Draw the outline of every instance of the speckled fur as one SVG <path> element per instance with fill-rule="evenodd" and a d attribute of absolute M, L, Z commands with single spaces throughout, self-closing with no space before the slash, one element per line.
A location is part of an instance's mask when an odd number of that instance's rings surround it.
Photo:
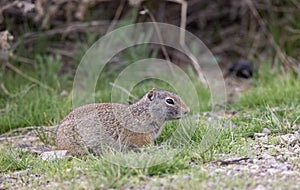
<path fill-rule="evenodd" d="M 88 151 L 95 154 L 100 154 L 103 147 L 121 150 L 131 147 L 139 147 L 150 144 L 154 144 L 154 140 L 160 135 L 162 128 L 164 122 L 168 120 L 177 119 L 181 118 L 189 112 L 188 106 L 183 102 L 179 96 L 174 93 L 168 91 L 156 89 L 153 89 L 148 92 L 138 101 L 131 105 L 126 105 L 114 103 L 99 103 L 86 105 L 75 109 L 62 120 L 58 128 L 56 138 L 57 149 L 68 150 L 75 155 L 82 155 L 87 153 Z M 168 97 L 174 100 L 173 106 L 165 102 Z"/>

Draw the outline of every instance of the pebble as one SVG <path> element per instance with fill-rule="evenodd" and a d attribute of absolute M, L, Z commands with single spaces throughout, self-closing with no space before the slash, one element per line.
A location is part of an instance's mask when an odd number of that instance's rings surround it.
<path fill-rule="evenodd" d="M 260 138 L 263 137 L 264 137 L 268 134 L 264 133 L 254 133 L 254 137 Z"/>
<path fill-rule="evenodd" d="M 271 134 L 271 132 L 268 128 L 264 128 L 262 132 L 263 133 L 269 135 Z"/>
<path fill-rule="evenodd" d="M 284 144 L 284 142 L 287 143 L 292 144 L 296 144 L 299 140 L 300 139 L 295 136 L 296 135 L 290 134 L 284 134 L 286 135 L 281 135 L 281 138 Z"/>
<path fill-rule="evenodd" d="M 292 176 L 293 176 L 297 174 L 297 172 L 295 171 L 284 171 L 280 173 L 283 175 Z"/>
<path fill-rule="evenodd" d="M 281 142 L 272 142 L 267 140 L 269 132 L 265 129 L 262 133 L 255 133 L 254 135 L 255 139 L 251 145 L 250 151 L 253 153 L 248 157 L 251 158 L 242 163 L 231 164 L 227 165 L 221 165 L 213 164 L 209 167 L 207 171 L 210 171 L 210 176 L 221 175 L 240 176 L 244 175 L 255 176 L 258 185 L 252 189 L 260 190 L 269 189 L 271 187 L 262 185 L 260 182 L 266 182 L 267 179 L 270 179 L 270 183 L 272 183 L 272 179 L 279 177 L 281 179 L 287 179 L 290 177 L 300 177 L 300 173 L 298 168 L 300 161 L 300 151 L 299 134 L 294 133 L 274 136 L 276 138 L 281 139 Z M 228 157 L 228 155 L 222 155 L 222 157 Z"/>
<path fill-rule="evenodd" d="M 263 185 L 259 185 L 255 188 L 253 189 L 255 190 L 266 190 L 266 189 Z"/>
<path fill-rule="evenodd" d="M 64 158 L 68 156 L 69 155 L 67 150 L 58 150 L 54 151 L 50 151 L 44 152 L 40 155 L 41 159 L 46 160 L 55 161 L 53 160 Z"/>
<path fill-rule="evenodd" d="M 65 97 L 68 96 L 69 93 L 65 90 L 63 90 L 60 94 L 61 97 Z"/>
<path fill-rule="evenodd" d="M 271 175 L 273 175 L 280 172 L 280 170 L 278 169 L 273 168 L 269 168 L 268 170 L 267 168 L 267 172 Z"/>

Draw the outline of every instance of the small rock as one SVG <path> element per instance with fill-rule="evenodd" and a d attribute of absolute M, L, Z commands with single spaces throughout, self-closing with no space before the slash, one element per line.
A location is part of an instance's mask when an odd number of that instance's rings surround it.
<path fill-rule="evenodd" d="M 254 165 L 250 166 L 251 171 L 252 170 L 256 170 L 260 169 L 260 166 L 258 165 Z"/>
<path fill-rule="evenodd" d="M 295 135 L 291 134 L 284 134 L 286 135 L 282 135 L 281 138 L 285 143 L 292 144 L 296 144 L 299 140 Z"/>
<path fill-rule="evenodd" d="M 268 170 L 267 168 L 267 172 L 272 175 L 273 175 L 280 172 L 280 170 L 278 169 L 273 168 L 269 168 Z"/>
<path fill-rule="evenodd" d="M 276 167 L 280 170 L 282 171 L 280 172 L 287 171 L 292 167 L 288 164 L 280 164 Z"/>
<path fill-rule="evenodd" d="M 259 159 L 255 158 L 252 160 L 253 164 L 260 164 L 261 162 L 261 160 Z"/>
<path fill-rule="evenodd" d="M 262 133 L 254 133 L 254 137 L 259 138 L 264 137 L 268 134 Z"/>
<path fill-rule="evenodd" d="M 55 150 L 57 151 L 52 151 L 44 152 L 40 155 L 43 160 L 47 160 L 54 161 L 54 160 L 64 158 L 68 156 L 69 155 L 67 150 Z"/>
<path fill-rule="evenodd" d="M 282 170 L 281 175 L 286 176 L 284 175 L 288 176 L 292 176 L 297 175 L 297 172 L 295 171 L 283 171 Z"/>
<path fill-rule="evenodd" d="M 222 168 L 217 168 L 217 170 L 216 168 L 214 172 L 218 174 L 222 174 L 226 172 L 226 170 Z"/>
<path fill-rule="evenodd" d="M 264 128 L 262 132 L 263 133 L 269 135 L 271 134 L 271 132 L 268 128 Z"/>
<path fill-rule="evenodd" d="M 275 157 L 277 158 L 276 159 L 282 162 L 286 161 L 287 160 L 286 157 L 282 156 L 284 155 L 279 155 Z"/>
<path fill-rule="evenodd" d="M 298 144 L 297 144 L 293 147 L 293 151 L 297 154 L 299 154 L 300 152 L 300 148 Z"/>
<path fill-rule="evenodd" d="M 25 169 L 27 170 L 23 170 L 14 172 L 15 175 L 24 175 L 30 172 L 30 168 Z"/>
<path fill-rule="evenodd" d="M 268 142 L 268 135 L 264 133 L 254 133 L 255 140 L 257 141 Z"/>
<path fill-rule="evenodd" d="M 17 179 L 16 177 L 9 177 L 5 178 L 5 181 L 9 183 L 14 183 L 18 180 Z"/>
<path fill-rule="evenodd" d="M 292 129 L 297 130 L 299 130 L 300 129 L 300 125 L 294 124 L 292 125 Z"/>
<path fill-rule="evenodd" d="M 61 97 L 65 97 L 68 96 L 68 92 L 65 90 L 63 90 L 60 94 Z"/>
<path fill-rule="evenodd" d="M 189 175 L 183 175 L 182 178 L 185 179 L 191 179 L 191 176 Z"/>
<path fill-rule="evenodd" d="M 275 160 L 274 157 L 267 153 L 264 153 L 261 155 L 263 159 L 268 160 Z"/>
<path fill-rule="evenodd" d="M 266 189 L 263 185 L 259 185 L 255 188 L 253 189 L 255 190 L 266 190 Z"/>

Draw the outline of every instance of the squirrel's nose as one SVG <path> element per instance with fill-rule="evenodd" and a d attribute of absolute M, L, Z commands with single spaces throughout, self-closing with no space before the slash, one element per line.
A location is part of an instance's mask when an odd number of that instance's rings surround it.
<path fill-rule="evenodd" d="M 190 112 L 190 108 L 188 106 L 183 112 L 184 115 Z"/>

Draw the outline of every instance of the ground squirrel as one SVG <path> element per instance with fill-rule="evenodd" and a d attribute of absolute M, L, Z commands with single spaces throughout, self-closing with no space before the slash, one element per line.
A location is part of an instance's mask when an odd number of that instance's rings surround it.
<path fill-rule="evenodd" d="M 158 89 L 152 89 L 145 94 L 141 99 L 131 105 L 127 105 L 114 103 L 98 103 L 86 105 L 76 108 L 63 119 L 59 125 L 56 135 L 56 144 L 58 149 L 68 150 L 74 155 L 80 155 L 84 154 L 88 151 L 94 154 L 100 154 L 104 146 L 120 150 L 123 150 L 132 147 L 138 148 L 144 145 L 154 144 L 154 140 L 160 135 L 163 123 L 168 120 L 178 119 L 184 116 L 190 111 L 189 108 L 178 95 L 172 92 Z"/>

